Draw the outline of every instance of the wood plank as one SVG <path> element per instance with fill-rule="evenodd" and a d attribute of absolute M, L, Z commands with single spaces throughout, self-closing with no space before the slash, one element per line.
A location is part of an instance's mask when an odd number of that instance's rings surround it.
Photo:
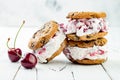
<path fill-rule="evenodd" d="M 38 70 L 38 80 L 42 80 L 40 79 L 45 80 L 73 80 L 73 79 L 72 75 L 70 71 L 52 71 L 50 70 L 46 71 L 42 70 Z"/>
<path fill-rule="evenodd" d="M 74 80 L 111 80 L 104 70 L 101 66 L 102 65 L 81 65 L 70 63 L 69 64 L 66 69 L 70 70 L 72 73 L 72 77 L 73 75 Z"/>
<path fill-rule="evenodd" d="M 110 74 L 111 79 L 114 80 L 120 80 L 120 53 L 119 55 L 120 52 L 120 51 L 119 51 L 115 49 L 109 49 L 108 58 L 107 62 L 103 64 L 103 66 L 108 74 L 109 76 Z"/>

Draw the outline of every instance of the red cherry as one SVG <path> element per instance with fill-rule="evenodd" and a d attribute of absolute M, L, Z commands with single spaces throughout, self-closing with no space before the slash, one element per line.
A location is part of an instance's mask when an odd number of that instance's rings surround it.
<path fill-rule="evenodd" d="M 11 62 L 15 62 L 19 61 L 22 55 L 22 53 L 21 49 L 18 48 L 14 49 L 16 48 L 12 48 L 8 50 L 8 54 L 9 58 L 11 61 Z"/>
<path fill-rule="evenodd" d="M 28 53 L 22 61 L 21 59 L 21 64 L 24 68 L 29 69 L 31 69 L 35 67 L 37 63 L 37 57 L 32 53 Z"/>

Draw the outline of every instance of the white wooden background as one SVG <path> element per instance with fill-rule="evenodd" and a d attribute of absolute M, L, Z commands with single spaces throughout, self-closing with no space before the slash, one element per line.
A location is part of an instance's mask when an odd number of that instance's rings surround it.
<path fill-rule="evenodd" d="M 17 30 L 17 28 L 13 27 L 7 27 L 3 26 L 1 27 L 0 28 L 0 80 L 120 80 L 120 48 L 119 50 L 120 44 L 119 42 L 120 38 L 119 36 L 120 32 L 120 28 L 118 27 L 114 27 L 110 28 L 109 33 L 108 37 L 107 35 L 108 43 L 108 47 L 109 51 L 108 54 L 108 58 L 107 62 L 104 63 L 99 65 L 81 65 L 73 64 L 69 61 L 68 61 L 66 57 L 61 53 L 61 55 L 57 57 L 49 63 L 47 64 L 37 64 L 36 68 L 28 70 L 28 69 L 23 68 L 20 64 L 20 62 L 15 63 L 11 63 L 9 59 L 8 59 L 6 43 L 8 37 L 11 37 L 10 46 L 12 47 L 15 34 Z M 30 27 L 26 27 L 22 29 L 18 37 L 18 39 L 16 45 L 16 46 L 21 48 L 23 51 L 23 53 L 31 52 L 31 51 L 27 46 L 29 40 L 32 35 L 38 28 L 32 28 L 34 27 L 28 28 Z"/>

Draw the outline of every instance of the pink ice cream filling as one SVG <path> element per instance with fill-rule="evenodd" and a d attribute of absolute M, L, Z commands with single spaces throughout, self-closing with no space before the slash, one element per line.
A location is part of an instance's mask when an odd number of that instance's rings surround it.
<path fill-rule="evenodd" d="M 72 59 L 76 60 L 79 59 L 77 60 L 88 59 L 92 60 L 97 59 L 104 59 L 108 56 L 106 55 L 107 51 L 106 50 L 97 46 L 96 48 L 96 46 L 93 48 L 86 48 L 72 47 L 66 47 L 63 52 L 68 59 L 69 59 L 73 58 Z"/>
<path fill-rule="evenodd" d="M 91 34 L 101 32 L 107 32 L 108 28 L 108 23 L 104 20 L 106 19 L 100 18 L 92 18 L 88 19 L 77 19 L 69 20 L 67 25 L 64 24 L 60 24 L 61 29 L 62 29 L 65 34 L 69 34 L 74 33 L 78 36 L 82 36 L 87 34 Z"/>

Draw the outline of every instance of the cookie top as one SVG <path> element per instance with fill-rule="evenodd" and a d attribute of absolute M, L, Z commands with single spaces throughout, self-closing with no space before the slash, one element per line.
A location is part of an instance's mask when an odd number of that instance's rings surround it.
<path fill-rule="evenodd" d="M 103 46 L 107 43 L 107 39 L 103 38 L 98 38 L 100 39 L 89 41 L 76 41 L 68 40 L 67 46 L 68 45 L 72 47 L 78 47 L 83 48 L 87 48 L 95 46 Z"/>
<path fill-rule="evenodd" d="M 66 18 L 74 19 L 87 18 L 105 18 L 106 17 L 106 13 L 104 12 L 72 12 L 68 13 L 68 14 Z"/>
<path fill-rule="evenodd" d="M 53 37 L 58 30 L 58 23 L 54 21 L 50 21 L 48 22 L 43 25 L 43 28 L 37 31 L 33 34 L 33 36 L 30 40 L 28 44 L 28 47 L 33 50 L 35 50 L 41 47 L 49 41 L 49 39 Z"/>

